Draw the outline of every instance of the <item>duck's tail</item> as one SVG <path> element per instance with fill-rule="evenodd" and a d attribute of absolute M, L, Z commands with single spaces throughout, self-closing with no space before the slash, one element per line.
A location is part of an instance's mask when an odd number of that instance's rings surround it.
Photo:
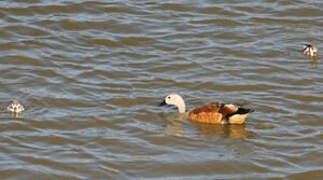
<path fill-rule="evenodd" d="M 226 118 L 228 123 L 231 124 L 243 124 L 245 120 L 250 113 L 256 111 L 253 109 L 242 108 L 240 107 L 236 112 L 228 115 L 227 116 Z"/>

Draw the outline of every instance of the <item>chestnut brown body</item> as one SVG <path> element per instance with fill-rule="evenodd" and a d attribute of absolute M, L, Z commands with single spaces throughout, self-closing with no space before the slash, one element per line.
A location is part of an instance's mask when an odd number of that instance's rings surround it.
<path fill-rule="evenodd" d="M 203 123 L 218 124 L 242 124 L 250 113 L 254 110 L 242 108 L 236 105 L 230 104 L 226 104 L 219 102 L 211 102 L 209 103 L 204 105 L 198 108 L 190 110 L 188 113 L 188 119 L 192 121 Z"/>

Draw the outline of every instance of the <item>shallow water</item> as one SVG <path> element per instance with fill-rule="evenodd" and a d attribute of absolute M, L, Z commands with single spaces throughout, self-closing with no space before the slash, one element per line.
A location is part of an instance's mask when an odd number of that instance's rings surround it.
<path fill-rule="evenodd" d="M 323 66 L 321 58 L 310 58 L 302 54 L 303 43 L 310 42 L 322 49 L 323 25 L 323 2 L 316 0 L 279 1 L 273 0 L 249 1 L 158 1 L 147 0 L 137 1 L 98 1 L 78 0 L 62 1 L 42 0 L 24 1 L 0 1 L 0 83 L 1 87 L 0 96 L 0 179 L 199 179 L 323 179 L 323 120 L 323 78 L 322 74 Z M 243 103 L 255 109 L 244 125 L 220 126 L 195 124 L 177 117 L 176 111 L 171 108 L 157 106 L 164 96 L 171 92 L 178 92 L 185 98 L 188 107 L 192 108 L 211 100 L 218 100 Z M 25 112 L 17 116 L 3 110 L 13 98 L 19 99 L 26 108 Z"/>

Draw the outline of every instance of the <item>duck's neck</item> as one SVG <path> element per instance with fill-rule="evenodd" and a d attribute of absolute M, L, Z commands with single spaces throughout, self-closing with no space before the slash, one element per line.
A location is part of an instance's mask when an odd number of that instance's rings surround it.
<path fill-rule="evenodd" d="M 180 99 L 180 101 L 178 101 L 176 105 L 178 109 L 179 113 L 185 113 L 186 109 L 185 103 L 183 99 Z"/>

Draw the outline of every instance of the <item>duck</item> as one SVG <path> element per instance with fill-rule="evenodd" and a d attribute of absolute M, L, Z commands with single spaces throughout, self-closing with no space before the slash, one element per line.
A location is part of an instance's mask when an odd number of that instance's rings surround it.
<path fill-rule="evenodd" d="M 308 44 L 304 44 L 304 47 L 303 52 L 305 55 L 312 56 L 316 56 L 317 54 L 318 49 L 317 48 L 315 45 Z"/>
<path fill-rule="evenodd" d="M 179 114 L 185 114 L 188 120 L 194 122 L 212 124 L 243 124 L 248 115 L 255 110 L 241 107 L 239 105 L 231 104 L 226 104 L 222 102 L 210 102 L 199 107 L 190 110 L 186 112 L 186 106 L 183 98 L 179 94 L 175 93 L 170 93 L 172 94 L 167 95 L 164 99 L 160 104 L 160 106 L 168 105 L 172 105 L 177 107 Z"/>
<path fill-rule="evenodd" d="M 20 104 L 18 100 L 13 100 L 9 106 L 8 105 L 7 110 L 15 113 L 19 113 L 23 111 L 24 111 L 24 107 Z"/>

